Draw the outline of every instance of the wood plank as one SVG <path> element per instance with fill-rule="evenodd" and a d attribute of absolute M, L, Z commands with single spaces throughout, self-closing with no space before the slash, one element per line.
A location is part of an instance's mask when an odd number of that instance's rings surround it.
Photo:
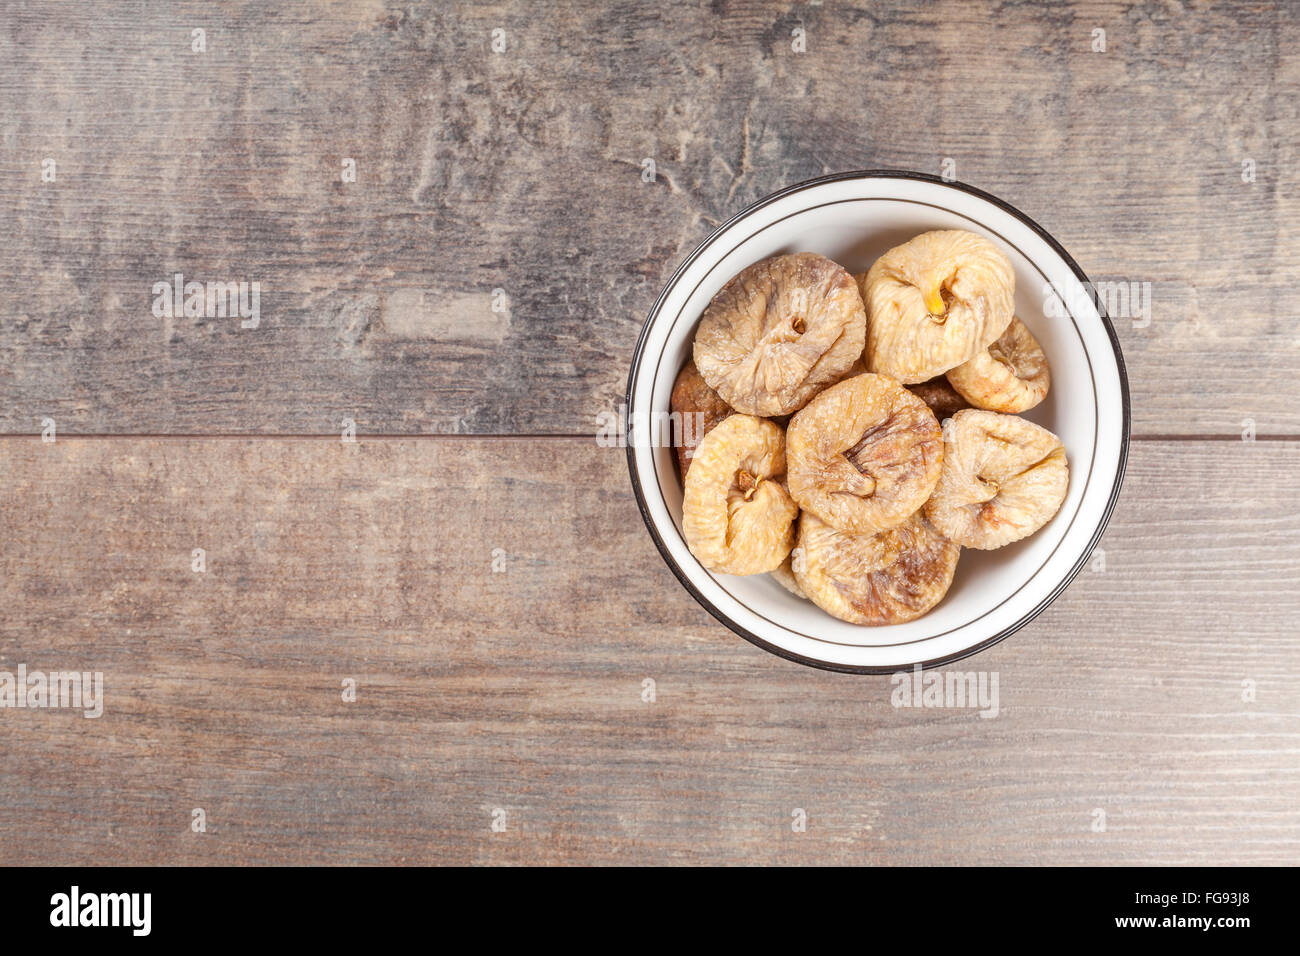
<path fill-rule="evenodd" d="M 679 586 L 654 549 L 632 502 L 623 457 L 583 440 L 445 438 L 389 441 L 119 439 L 0 442 L 0 602 L 0 668 L 103 671 L 106 703 L 98 720 L 64 710 L 0 710 L 0 863 L 668 862 L 1294 864 L 1300 860 L 1300 660 L 1294 652 L 1300 564 L 1300 442 L 1135 442 L 1125 493 L 1105 541 L 1106 570 L 1084 573 L 1046 614 L 1012 638 L 960 666 L 999 673 L 1001 714 L 891 708 L 889 678 L 834 675 L 790 664 L 755 649 L 713 621 Z M 207 811 L 208 832 L 189 832 L 194 807 Z M 360 682 L 355 704 L 340 699 L 345 677 Z M 808 833 L 791 832 L 793 809 L 807 811 Z M 194 547 L 206 548 L 207 572 L 190 570 Z M 642 679 L 657 681 L 656 702 L 641 701 Z M 506 832 L 491 832 L 493 809 L 506 810 Z M 1107 811 L 1107 832 L 1091 832 L 1095 809 Z M 1257 682 L 1257 700 L 1242 702 L 1242 680 Z"/>
<path fill-rule="evenodd" d="M 715 224 L 771 190 L 826 172 L 883 165 L 935 172 L 951 156 L 959 178 L 1013 201 L 1056 235 L 1094 278 L 1152 282 L 1151 326 L 1119 325 L 1133 386 L 1138 434 L 1236 434 L 1250 417 L 1260 433 L 1300 435 L 1300 339 L 1294 295 L 1300 251 L 1295 130 L 1300 127 L 1300 30 L 1285 4 L 1125 5 L 1107 2 L 956 4 L 795 5 L 738 0 L 613 5 L 492 3 L 469 6 L 327 0 L 287 7 L 190 1 L 165 4 L 10 2 L 0 43 L 0 202 L 8 213 L 0 257 L 0 432 L 33 433 L 49 415 L 68 433 L 334 433 L 348 416 L 368 432 L 592 433 L 596 414 L 618 403 L 640 321 L 673 268 Z M 243 330 L 236 319 L 154 318 L 152 285 L 179 272 L 192 279 L 261 282 L 261 326 Z M 343 159 L 357 160 L 357 182 L 340 182 Z M 191 53 L 192 29 L 206 29 L 206 53 Z M 641 160 L 656 159 L 657 180 L 641 183 Z M 1092 53 L 1093 29 L 1106 29 L 1107 52 Z M 493 289 L 505 290 L 509 312 L 492 312 Z M 505 30 L 506 52 L 491 52 L 491 30 Z M 792 52 L 794 28 L 806 30 L 807 53 Z M 57 181 L 41 182 L 43 160 L 56 161 Z M 1242 182 L 1243 160 L 1256 161 L 1256 182 Z"/>

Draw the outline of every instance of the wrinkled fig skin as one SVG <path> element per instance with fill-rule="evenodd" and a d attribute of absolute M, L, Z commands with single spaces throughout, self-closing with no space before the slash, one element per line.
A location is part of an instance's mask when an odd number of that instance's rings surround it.
<path fill-rule="evenodd" d="M 787 557 L 785 561 L 777 568 L 771 572 L 772 577 L 776 579 L 779 584 L 788 591 L 801 599 L 808 600 L 808 596 L 799 585 L 792 568 L 792 557 Z"/>
<path fill-rule="evenodd" d="M 791 555 L 787 556 L 784 562 L 770 573 L 783 588 L 801 599 L 808 600 L 807 596 L 798 585 L 792 566 L 794 551 L 792 550 Z M 794 541 L 798 538 L 797 518 L 794 534 Z M 788 484 L 782 479 L 782 487 L 788 492 Z"/>
<path fill-rule="evenodd" d="M 798 508 L 780 481 L 786 467 L 784 434 L 775 423 L 737 413 L 722 421 L 699 443 L 686 476 L 683 509 L 683 533 L 690 551 L 708 569 L 719 573 L 743 575 L 771 572 L 782 564 L 793 546 Z"/>
<path fill-rule="evenodd" d="M 867 373 L 844 381 L 826 390 L 792 418 L 787 435 L 788 487 L 801 508 L 834 527 L 859 534 L 869 534 L 898 526 L 926 502 L 938 481 L 943 462 L 943 438 L 940 425 L 925 403 L 888 377 Z"/>
<path fill-rule="evenodd" d="M 693 361 L 688 361 L 676 379 L 671 396 L 671 412 L 679 417 L 681 431 L 673 438 L 681 440 L 676 449 L 680 475 L 684 481 L 696 448 L 705 435 L 723 420 L 733 414 L 733 410 L 707 384 L 696 368 Z"/>
<path fill-rule="evenodd" d="M 1005 413 L 1019 413 L 1034 407 L 1044 399 L 1050 387 L 1050 372 L 1046 357 L 1038 342 L 1019 318 L 1014 318 L 1005 332 L 985 350 L 969 361 L 948 371 L 946 375 L 947 380 L 957 392 L 975 407 Z"/>
<path fill-rule="evenodd" d="M 925 402 L 940 423 L 958 411 L 970 407 L 969 403 L 956 391 L 944 375 L 924 382 L 907 386 L 908 390 Z"/>
<path fill-rule="evenodd" d="M 829 384 L 836 384 L 840 381 L 865 373 L 867 371 L 864 361 L 860 355 L 852 364 L 849 368 L 837 381 Z M 785 416 L 776 416 L 771 419 L 783 428 L 787 428 L 790 421 L 794 415 L 787 415 Z"/>
<path fill-rule="evenodd" d="M 1058 511 L 1068 491 L 1069 471 L 1064 446 L 1053 433 L 1016 416 L 975 409 L 955 413 L 948 430 L 941 479 L 924 511 L 936 529 L 962 547 L 985 550 L 995 549 L 1031 535 L 1045 525 Z"/>
<path fill-rule="evenodd" d="M 934 529 L 919 510 L 897 528 L 875 534 L 859 535 L 840 531 L 805 513 L 801 519 L 799 540 L 793 565 L 799 585 L 814 603 L 835 617 L 853 624 L 884 625 L 903 623 L 923 616 L 941 601 L 951 584 L 961 549 Z"/>
<path fill-rule="evenodd" d="M 883 254 L 858 281 L 868 314 L 866 359 L 869 370 L 889 375 L 908 385 L 926 381 L 974 358 L 1000 336 L 1012 319 L 1014 303 L 1014 272 L 1009 259 L 989 240 L 964 230 L 927 232 Z"/>
<path fill-rule="evenodd" d="M 702 316 L 694 342 L 694 360 L 705 381 L 738 413 L 769 417 L 791 414 L 824 388 L 842 377 L 865 346 L 866 315 L 857 284 L 841 266 L 817 254 L 800 253 L 761 260 L 735 276 L 717 293 Z"/>

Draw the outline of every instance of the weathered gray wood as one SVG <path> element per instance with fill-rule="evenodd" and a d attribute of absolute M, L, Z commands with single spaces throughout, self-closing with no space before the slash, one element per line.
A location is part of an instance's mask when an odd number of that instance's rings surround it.
<path fill-rule="evenodd" d="M 0 440 L 0 667 L 102 670 L 107 702 L 97 721 L 64 711 L 0 710 L 0 863 L 238 863 L 451 862 L 1300 863 L 1300 657 L 1294 652 L 1300 566 L 1300 442 L 1136 442 L 1124 495 L 1105 541 L 1105 571 L 1086 571 L 1036 623 L 958 668 L 999 672 L 1001 715 L 891 708 L 889 679 L 827 674 L 775 659 L 732 635 L 692 601 L 661 561 L 635 512 L 622 455 L 584 440 L 446 438 L 384 441 L 164 439 Z M 207 810 L 208 833 L 189 832 L 194 807 Z M 793 808 L 808 812 L 808 833 L 790 831 Z M 341 680 L 359 681 L 357 703 L 341 701 Z M 507 832 L 490 832 L 493 809 L 506 809 Z M 207 572 L 190 570 L 194 547 L 206 548 Z M 1091 832 L 1094 809 L 1107 811 L 1107 832 Z M 656 680 L 656 702 L 641 701 L 643 679 Z M 1256 702 L 1242 702 L 1242 681 L 1257 682 Z"/>
<path fill-rule="evenodd" d="M 909 4 L 524 4 L 457 5 L 334 0 L 284 6 L 149 2 L 50 4 L 12 0 L 0 39 L 0 432 L 34 433 L 53 416 L 61 440 L 0 439 L 0 667 L 103 670 L 108 698 L 99 720 L 60 710 L 0 710 L 0 863 L 705 862 L 1300 863 L 1300 660 L 1294 651 L 1300 565 L 1300 441 L 1231 442 L 1250 418 L 1261 436 L 1298 435 L 1296 129 L 1300 129 L 1300 31 L 1285 4 Z M 1117 324 L 1132 378 L 1135 432 L 1220 440 L 1134 443 L 1125 494 L 1105 542 L 1105 571 L 1086 571 L 1051 609 L 1016 636 L 959 667 L 999 672 L 1002 716 L 891 708 L 889 679 L 825 674 L 779 661 L 734 637 L 691 601 L 659 559 L 634 509 L 622 456 L 581 439 L 364 439 L 364 432 L 592 433 L 596 413 L 618 403 L 639 322 L 673 268 L 715 224 L 767 192 L 823 172 L 884 165 L 936 172 L 950 156 L 959 178 L 1009 199 L 1055 234 L 1094 278 L 1152 282 L 1152 325 Z M 152 316 L 153 284 L 179 271 L 191 279 L 260 281 L 262 324 Z M 363 441 L 130 438 L 130 434 L 334 434 L 354 418 Z M 190 833 L 192 808 L 208 811 L 209 832 Z M 790 832 L 793 808 L 807 810 L 808 833 Z M 356 704 L 340 699 L 343 678 L 360 682 Z M 343 159 L 356 159 L 357 182 L 340 182 Z M 190 53 L 193 29 L 205 29 L 206 53 Z M 807 53 L 790 49 L 794 27 L 806 30 Z"/>
<path fill-rule="evenodd" d="M 1145 330 L 1119 323 L 1133 386 L 1135 430 L 1146 434 L 1236 434 L 1250 417 L 1260 433 L 1300 435 L 1296 286 L 1300 247 L 1294 131 L 1300 127 L 1300 30 L 1286 4 L 940 3 L 803 4 L 666 0 L 652 4 L 430 4 L 340 0 L 289 5 L 119 2 L 6 3 L 0 49 L 0 432 L 32 433 L 51 415 L 67 433 L 333 433 L 348 416 L 365 432 L 592 433 L 596 414 L 618 403 L 639 323 L 672 269 L 713 225 L 769 191 L 824 172 L 885 165 L 936 172 L 949 156 L 959 178 L 1011 200 L 1057 236 L 1094 278 L 1152 282 L 1153 320 Z M 231 319 L 155 319 L 151 286 L 179 271 L 191 279 L 260 281 L 262 326 L 248 331 Z M 206 53 L 191 53 L 192 29 L 206 29 Z M 357 182 L 341 183 L 343 159 L 356 159 Z M 509 297 L 509 312 L 492 312 L 494 288 Z M 1093 29 L 1106 30 L 1107 52 L 1092 52 Z M 641 182 L 643 158 L 657 162 L 655 182 Z M 792 51 L 794 28 L 806 30 L 807 53 Z M 42 182 L 42 160 L 56 161 L 57 181 Z M 505 30 L 505 52 L 491 52 L 492 30 Z M 1256 182 L 1242 182 L 1244 160 L 1256 162 Z"/>

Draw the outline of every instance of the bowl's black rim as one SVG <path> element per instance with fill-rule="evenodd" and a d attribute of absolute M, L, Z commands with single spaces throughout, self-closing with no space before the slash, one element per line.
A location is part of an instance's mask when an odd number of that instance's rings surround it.
<path fill-rule="evenodd" d="M 633 353 L 625 398 L 625 408 L 632 409 L 633 385 L 653 318 L 680 277 L 717 237 L 752 212 L 788 196 L 819 185 L 846 180 L 877 178 L 907 179 L 932 183 L 973 195 L 1009 213 L 1037 234 L 1059 255 L 1085 287 L 1091 287 L 1090 280 L 1070 254 L 1045 229 L 1010 203 L 972 186 L 925 173 L 905 170 L 876 169 L 848 171 L 803 181 L 766 196 L 734 214 L 698 244 L 665 283 L 644 322 Z M 1092 538 L 1075 565 L 1037 606 L 1000 633 L 954 654 L 920 662 L 922 668 L 936 667 L 961 660 L 995 645 L 1028 624 L 1054 602 L 1088 562 L 1107 527 L 1117 502 L 1126 470 L 1131 430 L 1131 407 L 1127 372 L 1117 334 L 1102 302 L 1094 302 L 1111 344 L 1120 380 L 1122 409 L 1122 432 L 1116 478 L 1109 499 Z M 664 562 L 694 599 L 722 624 L 757 647 L 787 660 L 827 671 L 858 674 L 893 674 L 917 664 L 882 667 L 845 665 L 804 656 L 773 645 L 732 621 L 699 591 L 671 557 L 649 513 L 635 461 L 635 448 L 630 441 L 626 449 L 629 472 L 639 511 Z"/>

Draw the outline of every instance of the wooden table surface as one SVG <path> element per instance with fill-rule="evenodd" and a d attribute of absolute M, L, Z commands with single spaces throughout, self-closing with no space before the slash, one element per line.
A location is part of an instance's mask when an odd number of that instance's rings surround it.
<path fill-rule="evenodd" d="M 1300 289 L 1300 27 L 1287 3 L 692 3 L 423 3 L 372 0 L 7 3 L 0 32 L 0 669 L 102 671 L 103 716 L 62 709 L 0 709 L 0 863 L 1300 863 Z M 958 179 L 1008 199 L 1055 235 L 1093 278 L 1151 282 L 1151 323 L 1117 322 L 1131 383 L 1134 431 L 1125 489 L 1096 560 L 1038 620 L 964 666 L 1000 674 L 1000 714 L 893 708 L 890 679 L 821 673 L 764 654 L 712 620 L 665 568 L 637 514 L 621 452 L 595 444 L 596 415 L 618 406 L 639 325 L 670 272 L 716 224 L 770 191 L 828 171 L 889 166 L 938 173 L 949 158 Z M 257 280 L 261 320 L 153 315 L 154 282 Z"/>

